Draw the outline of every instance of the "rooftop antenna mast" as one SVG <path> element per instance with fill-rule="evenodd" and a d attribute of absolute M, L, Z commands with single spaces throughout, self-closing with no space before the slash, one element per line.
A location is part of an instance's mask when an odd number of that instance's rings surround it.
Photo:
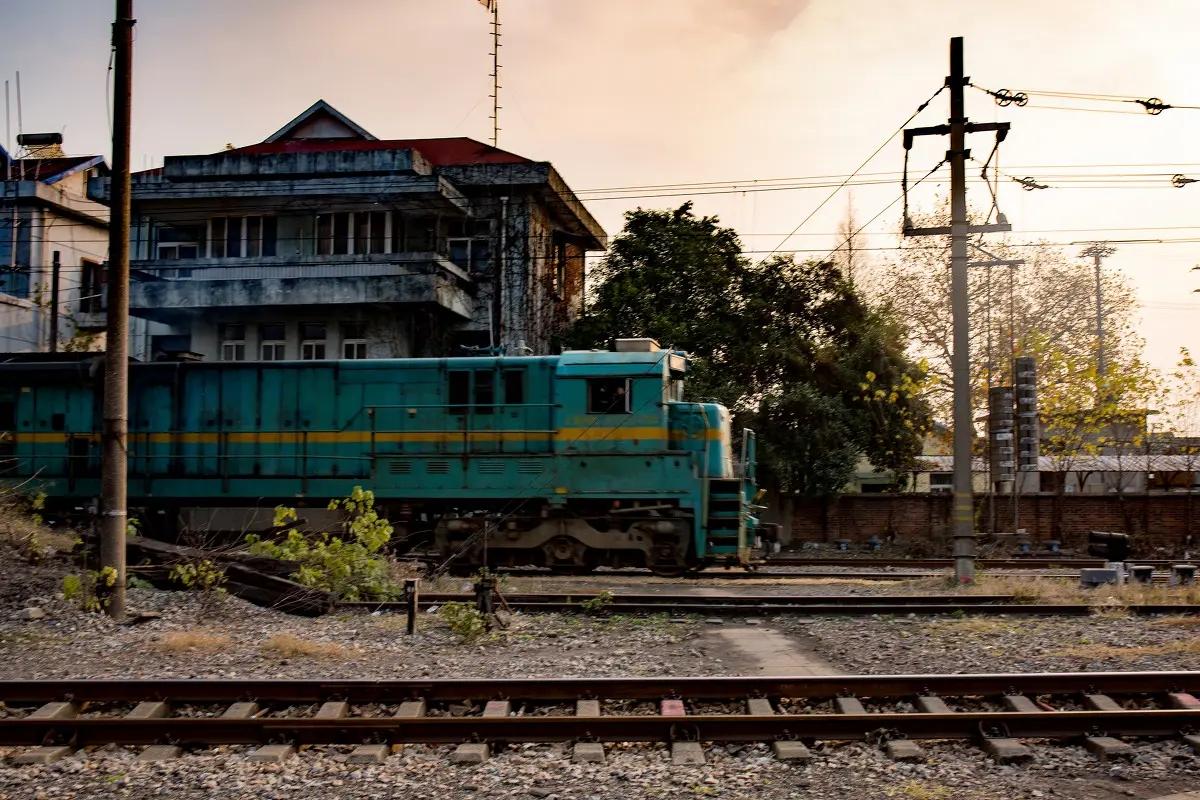
<path fill-rule="evenodd" d="M 491 99 L 493 100 L 493 108 L 491 118 L 493 123 L 492 146 L 498 148 L 499 124 L 499 112 L 501 108 L 499 104 L 500 80 L 500 64 L 499 60 L 500 38 L 499 0 L 481 0 L 492 14 L 492 72 L 490 76 L 493 80 Z"/>

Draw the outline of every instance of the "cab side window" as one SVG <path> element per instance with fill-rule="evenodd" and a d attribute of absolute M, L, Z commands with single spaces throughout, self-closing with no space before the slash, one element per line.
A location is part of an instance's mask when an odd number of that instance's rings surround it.
<path fill-rule="evenodd" d="M 605 378 L 591 378 L 587 380 L 587 411 L 591 414 L 631 414 L 630 396 L 630 378 Z"/>

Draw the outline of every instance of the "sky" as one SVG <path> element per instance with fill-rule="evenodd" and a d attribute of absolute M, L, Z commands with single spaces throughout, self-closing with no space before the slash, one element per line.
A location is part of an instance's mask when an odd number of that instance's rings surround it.
<path fill-rule="evenodd" d="M 1006 0 L 502 0 L 501 147 L 537 160 L 551 161 L 611 234 L 620 230 L 623 212 L 634 207 L 672 207 L 692 197 L 698 213 L 713 214 L 739 231 L 748 251 L 795 250 L 818 258 L 837 244 L 836 231 L 851 204 L 862 223 L 896 199 L 903 153 L 898 137 L 862 170 L 888 182 L 845 188 L 787 239 L 832 188 L 776 189 L 775 179 L 849 174 L 894 132 L 945 80 L 950 36 L 964 36 L 967 73 L 979 87 L 1161 98 L 1171 104 L 1200 106 L 1199 5 L 1192 0 Z M 473 0 L 136 0 L 133 166 L 157 166 L 165 155 L 203 153 L 262 140 L 320 97 L 381 138 L 491 135 L 490 16 Z M 970 90 L 966 110 L 973 121 L 1010 121 L 1013 129 L 1000 149 L 1000 206 L 1013 226 L 1012 242 L 1113 240 L 1118 251 L 1107 261 L 1136 284 L 1148 357 L 1157 368 L 1169 371 L 1183 345 L 1199 353 L 1200 263 L 1200 183 L 1173 189 L 1171 174 L 1200 178 L 1200 110 L 1176 108 L 1151 117 L 1134 105 L 1035 95 L 1028 106 L 1001 108 L 981 91 Z M 16 135 L 15 72 L 20 71 L 24 131 L 63 131 L 68 154 L 109 152 L 106 84 L 112 3 L 99 0 L 0 0 L 0 78 L 13 83 L 12 136 Z M 910 171 L 921 175 L 943 157 L 947 139 L 927 136 L 911 152 Z M 661 189 L 662 197 L 633 197 L 622 187 L 728 181 L 746 191 Z M 897 246 L 898 204 L 865 229 L 871 247 Z M 914 207 L 931 209 L 946 192 L 945 168 L 910 194 Z M 944 92 L 910 125 L 940 125 L 949 114 Z M 986 159 L 992 141 L 981 133 L 968 141 L 976 159 Z M 1027 175 L 1051 188 L 1027 192 L 1007 178 Z M 975 182 L 968 187 L 974 203 L 984 203 L 986 188 Z M 1089 184 L 1056 176 L 1082 173 L 1104 176 Z M 1133 187 L 1118 175 L 1153 174 Z M 1106 110 L 1070 111 L 1062 105 Z"/>

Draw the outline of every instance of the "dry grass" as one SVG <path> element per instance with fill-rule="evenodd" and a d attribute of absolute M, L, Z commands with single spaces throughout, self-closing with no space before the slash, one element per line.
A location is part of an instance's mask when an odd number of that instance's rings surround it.
<path fill-rule="evenodd" d="M 1173 616 L 1160 617 L 1152 620 L 1150 624 L 1158 626 L 1195 627 L 1200 627 L 1200 616 L 1194 615 L 1175 615 Z"/>
<path fill-rule="evenodd" d="M 927 623 L 924 627 L 929 634 L 954 636 L 961 635 L 970 635 L 981 636 L 996 635 L 1017 632 L 1018 624 L 1011 621 L 982 617 L 968 617 L 960 619 L 942 619 Z"/>
<path fill-rule="evenodd" d="M 1155 645 L 1131 646 L 1127 647 L 1097 644 L 1080 645 L 1063 649 L 1060 654 L 1066 656 L 1085 658 L 1092 660 L 1107 659 L 1132 659 L 1149 656 L 1189 654 L 1187 655 L 1200 655 L 1200 640 L 1190 639 L 1188 640 L 1177 640 Z"/>
<path fill-rule="evenodd" d="M 261 648 L 264 652 L 287 658 L 299 657 L 329 659 L 345 659 L 351 657 L 351 651 L 346 647 L 336 643 L 307 640 L 289 633 L 273 635 L 262 644 Z"/>
<path fill-rule="evenodd" d="M 192 651 L 213 652 L 221 650 L 233 644 L 231 639 L 228 635 L 202 630 L 169 632 L 157 639 L 154 644 L 156 649 L 166 652 L 187 652 Z"/>
<path fill-rule="evenodd" d="M 10 497 L 0 493 L 0 542 L 7 542 L 29 553 L 37 552 L 46 555 L 56 552 L 68 552 L 74 547 L 75 539 L 74 534 L 57 531 L 41 523 L 35 514 Z"/>
<path fill-rule="evenodd" d="M 966 587 L 948 585 L 945 579 L 925 579 L 916 585 L 922 590 L 967 594 L 1010 595 L 1019 603 L 1070 604 L 1087 604 L 1112 609 L 1141 604 L 1200 604 L 1200 585 L 1180 586 L 1133 584 L 1103 586 L 1092 589 L 1081 588 L 1075 580 L 1025 575 L 999 575 L 981 574 L 974 585 Z"/>

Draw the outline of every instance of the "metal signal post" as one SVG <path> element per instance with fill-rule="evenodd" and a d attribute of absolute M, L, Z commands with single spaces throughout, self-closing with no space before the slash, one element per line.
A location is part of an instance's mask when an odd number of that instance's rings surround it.
<path fill-rule="evenodd" d="M 995 131 L 1000 141 L 1010 128 L 1008 123 L 968 123 L 965 112 L 965 89 L 970 80 L 964 75 L 963 37 L 953 37 L 950 43 L 950 75 L 945 79 L 950 95 L 950 115 L 947 125 L 904 130 L 904 147 L 910 150 L 914 137 L 926 135 L 949 135 L 950 147 L 946 157 L 951 166 L 951 218 L 949 227 L 912 228 L 905 219 L 904 236 L 951 235 L 951 302 L 953 322 L 952 346 L 954 457 L 952 518 L 956 580 L 961 584 L 973 583 L 975 576 L 974 506 L 972 484 L 972 425 L 969 338 L 968 267 L 968 236 L 975 233 L 1010 231 L 1012 227 L 1006 223 L 970 225 L 967 216 L 965 169 L 969 151 L 964 144 L 968 133 Z"/>

